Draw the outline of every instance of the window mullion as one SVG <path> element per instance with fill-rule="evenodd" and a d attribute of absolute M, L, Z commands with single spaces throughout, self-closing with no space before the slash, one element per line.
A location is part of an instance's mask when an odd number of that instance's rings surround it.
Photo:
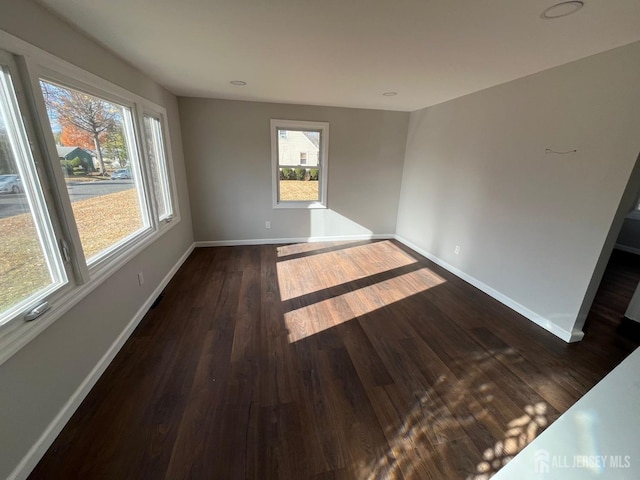
<path fill-rule="evenodd" d="M 158 213 L 158 207 L 156 199 L 157 192 L 156 194 L 151 167 L 149 160 L 149 151 L 146 128 L 145 127 L 145 118 L 144 108 L 137 103 L 137 123 L 139 127 L 140 149 L 140 155 L 142 167 L 146 173 L 145 177 L 146 181 L 148 196 L 148 207 L 151 221 L 155 228 L 159 228 Z"/>
<path fill-rule="evenodd" d="M 139 203 L 142 208 L 141 214 L 143 218 L 144 226 L 157 230 L 157 222 L 155 218 L 154 207 L 152 199 L 148 168 L 145 159 L 143 130 L 140 121 L 140 110 L 137 104 L 131 105 L 130 115 L 124 115 L 124 122 L 128 135 L 124 136 L 129 139 L 137 139 L 134 145 L 127 146 L 131 152 L 131 156 L 130 163 L 133 168 L 139 170 L 139 175 L 134 175 L 134 181 L 137 186 L 138 199 Z"/>
<path fill-rule="evenodd" d="M 146 166 L 149 173 L 150 184 L 153 189 L 156 210 L 155 214 L 158 221 L 167 223 L 173 220 L 175 209 L 168 178 L 170 174 L 167 159 L 167 154 L 163 132 L 164 126 L 162 120 L 162 115 L 151 113 L 144 113 L 143 118 L 145 153 Z"/>
<path fill-rule="evenodd" d="M 20 69 L 25 72 L 24 78 L 28 80 L 29 88 L 26 90 L 30 108 L 37 120 L 34 124 L 35 136 L 46 158 L 52 159 L 56 161 L 40 161 L 41 167 L 52 181 L 47 184 L 46 194 L 51 205 L 52 213 L 57 213 L 54 217 L 58 239 L 57 244 L 64 242 L 69 253 L 70 261 L 66 263 L 71 269 L 78 284 L 84 284 L 90 280 L 90 276 L 83 250 L 70 199 L 66 192 L 65 180 L 62 170 L 56 167 L 58 163 L 58 156 L 54 138 L 48 119 L 46 107 L 40 90 L 39 75 L 39 69 L 27 59 L 21 58 Z"/>

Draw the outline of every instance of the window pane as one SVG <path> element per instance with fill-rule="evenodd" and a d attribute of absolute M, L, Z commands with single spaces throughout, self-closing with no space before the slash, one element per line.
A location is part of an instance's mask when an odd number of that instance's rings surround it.
<path fill-rule="evenodd" d="M 63 171 L 77 226 L 85 256 L 90 264 L 111 251 L 117 246 L 149 226 L 143 194 L 131 112 L 129 108 L 80 91 L 41 80 L 41 85 L 52 130 L 56 139 L 59 162 Z"/>
<path fill-rule="evenodd" d="M 145 114 L 144 122 L 148 161 L 150 167 L 159 220 L 163 220 L 169 217 L 173 214 L 168 180 L 167 166 L 161 124 L 160 120 Z"/>
<path fill-rule="evenodd" d="M 320 143 L 321 131 L 316 131 L 278 129 L 279 201 L 319 201 L 319 169 Z"/>
<path fill-rule="evenodd" d="M 67 280 L 63 265 L 58 253 L 54 233 L 48 217 L 41 190 L 37 180 L 35 167 L 15 96 L 8 67 L 3 66 L 0 75 L 0 276 L 0 324 L 5 322 L 16 315 L 31 302 L 50 293 Z"/>

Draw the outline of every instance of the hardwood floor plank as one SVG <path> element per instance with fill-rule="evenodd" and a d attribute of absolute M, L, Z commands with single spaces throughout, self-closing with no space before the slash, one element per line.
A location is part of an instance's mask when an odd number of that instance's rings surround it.
<path fill-rule="evenodd" d="M 586 338 L 570 346 L 396 241 L 376 241 L 204 248 L 196 249 L 172 279 L 155 308 L 151 309 L 29 477 L 34 480 L 67 478 L 240 479 L 487 479 L 635 348 L 640 343 L 621 327 L 621 317 L 640 277 L 640 261 L 615 252 L 588 320 Z"/>

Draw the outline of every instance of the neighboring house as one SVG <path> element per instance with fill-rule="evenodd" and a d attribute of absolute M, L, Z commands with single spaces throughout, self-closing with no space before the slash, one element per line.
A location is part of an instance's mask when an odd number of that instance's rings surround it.
<path fill-rule="evenodd" d="M 301 166 L 314 167 L 318 165 L 319 151 L 319 134 L 316 132 L 307 132 L 291 130 L 279 130 L 279 165 L 284 166 Z"/>
<path fill-rule="evenodd" d="M 95 167 L 92 154 L 89 152 L 79 147 L 75 146 L 56 146 L 59 159 L 62 160 L 74 160 L 75 158 L 79 158 L 87 171 L 90 172 L 95 171 Z"/>

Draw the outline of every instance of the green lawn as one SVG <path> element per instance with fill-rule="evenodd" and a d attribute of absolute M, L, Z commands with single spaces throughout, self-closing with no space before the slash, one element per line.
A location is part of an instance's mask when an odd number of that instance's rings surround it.
<path fill-rule="evenodd" d="M 318 186 L 320 182 L 316 181 L 280 180 L 280 201 L 293 201 L 297 200 L 302 201 L 315 201 L 319 200 Z"/>
<path fill-rule="evenodd" d="M 48 269 L 43 257 L 34 224 L 30 213 L 0 219 L 0 230 L 2 237 L 0 244 L 0 311 L 3 311 L 47 285 L 50 280 Z M 85 255 L 88 259 L 142 227 L 142 220 L 135 188 L 76 202 L 72 204 Z"/>

